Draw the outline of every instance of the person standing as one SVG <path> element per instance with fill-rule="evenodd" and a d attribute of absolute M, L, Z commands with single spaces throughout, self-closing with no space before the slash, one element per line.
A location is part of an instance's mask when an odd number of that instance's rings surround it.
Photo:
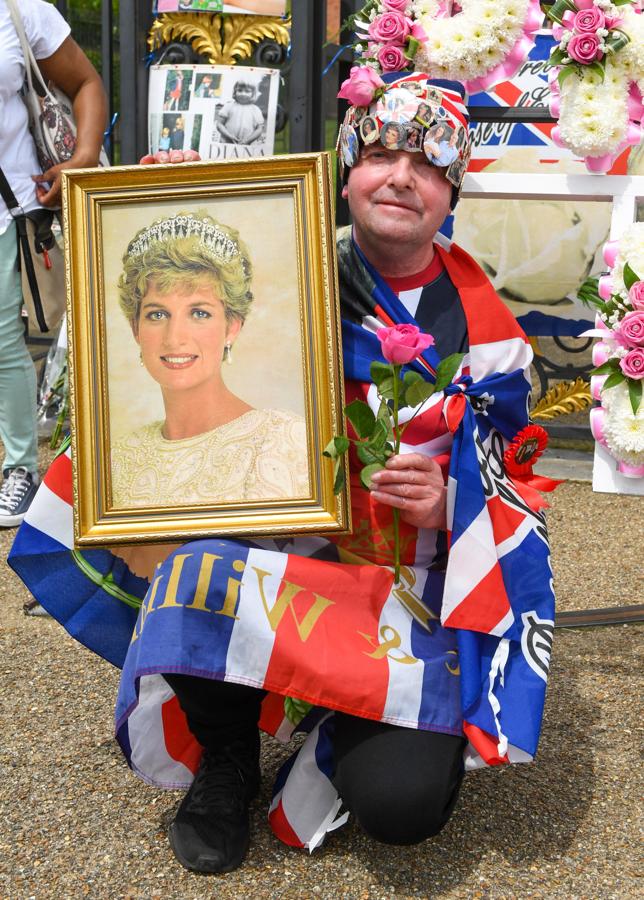
<path fill-rule="evenodd" d="M 41 174 L 33 141 L 29 132 L 27 110 L 19 94 L 25 78 L 25 61 L 6 0 L 0 2 L 0 165 L 21 207 L 27 212 L 42 206 L 56 208 L 60 205 L 61 171 L 66 168 L 97 166 L 108 111 L 101 80 L 82 50 L 70 36 L 70 28 L 54 6 L 42 0 L 21 0 L 19 8 L 26 35 L 45 80 L 53 82 L 71 98 L 77 125 L 77 146 L 70 160 Z M 17 262 L 17 239 L 15 225 L 4 201 L 0 198 L 0 439 L 4 447 L 3 480 L 0 490 L 0 527 L 15 527 L 21 523 L 38 485 L 35 369 L 26 345 L 21 313 L 23 302 Z"/>

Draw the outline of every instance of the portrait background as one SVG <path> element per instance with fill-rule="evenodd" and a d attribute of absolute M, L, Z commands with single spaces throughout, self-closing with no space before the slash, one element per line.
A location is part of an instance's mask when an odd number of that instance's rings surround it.
<path fill-rule="evenodd" d="M 106 332 L 108 399 L 111 440 L 115 441 L 145 424 L 164 419 L 164 411 L 160 388 L 139 363 L 139 349 L 118 303 L 117 285 L 123 253 L 138 230 L 161 217 L 184 210 L 191 211 L 204 210 L 221 222 L 237 229 L 247 245 L 254 268 L 253 286 L 254 300 L 233 352 L 233 365 L 222 365 L 224 380 L 232 391 L 257 408 L 283 408 L 300 415 L 305 415 L 305 399 L 301 329 L 298 292 L 296 231 L 292 195 L 269 193 L 246 197 L 199 199 L 190 202 L 173 200 L 102 206 L 102 226 Z"/>

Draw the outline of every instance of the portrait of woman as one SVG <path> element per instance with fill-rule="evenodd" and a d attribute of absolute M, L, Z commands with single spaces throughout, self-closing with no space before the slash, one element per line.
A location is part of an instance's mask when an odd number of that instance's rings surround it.
<path fill-rule="evenodd" d="M 395 122 L 391 122 L 382 126 L 380 134 L 381 142 L 386 149 L 393 150 L 402 149 L 406 140 L 406 134 L 403 126 Z"/>
<path fill-rule="evenodd" d="M 253 266 L 248 249 L 237 231 L 202 211 L 168 215 L 139 230 L 127 246 L 119 282 L 119 303 L 140 351 L 140 363 L 159 387 L 163 400 L 164 418 L 136 429 L 116 440 L 111 447 L 112 502 L 115 507 L 170 506 L 287 499 L 306 496 L 310 492 L 305 419 L 285 409 L 256 409 L 227 387 L 222 366 L 233 365 L 234 349 L 253 304 Z"/>
<path fill-rule="evenodd" d="M 360 133 L 364 144 L 372 144 L 379 136 L 379 131 L 377 122 L 372 116 L 368 116 L 363 118 L 360 124 Z"/>

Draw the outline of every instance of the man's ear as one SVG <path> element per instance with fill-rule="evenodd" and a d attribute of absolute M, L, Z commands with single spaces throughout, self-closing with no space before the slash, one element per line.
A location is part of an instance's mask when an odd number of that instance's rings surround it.
<path fill-rule="evenodd" d="M 347 200 L 348 198 L 348 184 L 345 184 L 342 189 L 341 195 L 343 199 Z"/>

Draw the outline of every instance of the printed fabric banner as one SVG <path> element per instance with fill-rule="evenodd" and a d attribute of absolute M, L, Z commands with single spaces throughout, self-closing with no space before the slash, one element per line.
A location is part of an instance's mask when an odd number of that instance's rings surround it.
<path fill-rule="evenodd" d="M 279 82 L 279 70 L 234 66 L 207 65 L 151 66 L 150 71 L 148 109 L 149 152 L 195 149 L 205 159 L 243 158 L 273 155 Z"/>

